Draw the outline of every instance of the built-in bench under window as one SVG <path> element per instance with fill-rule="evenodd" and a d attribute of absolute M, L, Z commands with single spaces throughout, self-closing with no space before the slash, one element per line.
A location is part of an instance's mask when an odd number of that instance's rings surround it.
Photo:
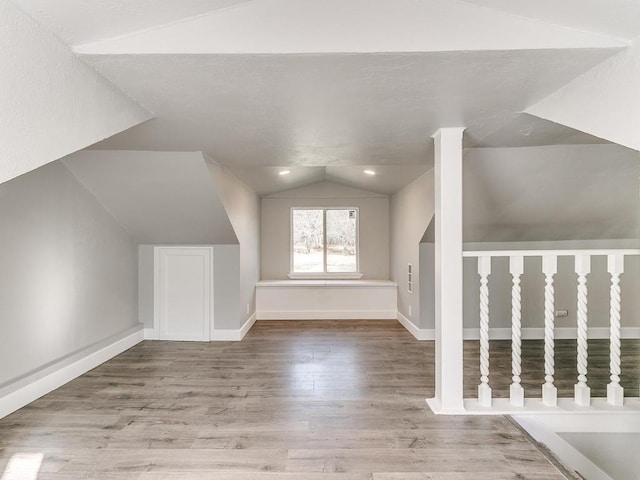
<path fill-rule="evenodd" d="M 258 320 L 279 319 L 397 319 L 397 284 L 391 281 L 381 280 L 264 280 L 256 283 L 256 315 Z"/>

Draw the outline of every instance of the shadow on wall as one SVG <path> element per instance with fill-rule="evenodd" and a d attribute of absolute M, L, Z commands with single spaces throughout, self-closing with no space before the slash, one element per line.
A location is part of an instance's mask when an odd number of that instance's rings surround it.
<path fill-rule="evenodd" d="M 420 277 L 419 282 L 420 326 L 424 329 L 435 329 L 435 215 L 434 215 L 425 232 L 420 242 L 419 249 L 419 267 Z"/>

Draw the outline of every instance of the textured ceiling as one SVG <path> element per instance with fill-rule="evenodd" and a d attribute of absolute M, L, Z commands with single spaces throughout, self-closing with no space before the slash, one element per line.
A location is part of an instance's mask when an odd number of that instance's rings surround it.
<path fill-rule="evenodd" d="M 56 0 L 11 0 L 55 33 L 68 44 L 74 46 L 143 31 L 224 9 L 231 6 L 252 3 L 258 8 L 272 9 L 278 3 L 270 0 Z M 633 0 L 464 0 L 462 2 L 510 14 L 585 31 L 589 31 L 627 40 L 640 36 L 640 2 Z M 334 4 L 329 0 L 318 2 L 306 0 L 296 0 L 294 4 L 307 11 L 313 11 L 314 3 L 332 11 L 338 8 L 355 10 L 360 16 L 374 5 L 386 2 L 367 0 L 368 6 L 352 0 L 339 0 Z M 414 8 L 415 4 L 429 4 L 432 0 L 393 0 L 394 8 L 386 9 L 387 16 L 391 16 L 405 8 Z M 286 18 L 286 14 L 279 11 L 277 17 Z M 454 0 L 446 0 L 450 4 L 462 3 Z M 343 12 L 337 11 L 334 18 Z"/>
<path fill-rule="evenodd" d="M 311 166 L 399 164 L 417 164 L 429 162 L 431 143 L 430 135 L 439 127 L 467 125 L 469 136 L 480 141 L 486 136 L 493 133 L 529 105 L 549 94 L 580 73 L 612 54 L 609 49 L 555 50 L 498 52 L 455 52 L 412 54 L 305 55 L 97 55 L 82 58 L 154 113 L 156 118 L 97 144 L 95 148 L 180 151 L 201 150 L 226 167 L 275 166 Z M 536 139 L 544 143 L 544 135 Z"/>
<path fill-rule="evenodd" d="M 189 20 L 111 40 L 75 46 L 76 52 L 84 54 L 169 54 L 264 53 L 279 54 L 302 53 L 334 53 L 426 52 L 622 47 L 623 43 L 603 35 L 520 17 L 454 0 L 262 0 L 230 9 L 218 11 Z"/>
<path fill-rule="evenodd" d="M 640 231 L 640 218 L 638 214 L 638 179 L 640 172 L 637 152 L 617 145 L 575 145 L 532 148 L 469 149 L 465 152 L 464 169 L 464 239 L 469 242 L 606 239 L 635 239 Z"/>
<path fill-rule="evenodd" d="M 228 168 L 258 192 L 265 193 L 325 179 L 363 188 L 366 181 L 373 191 L 390 194 L 412 178 L 407 172 L 429 169 L 432 162 L 431 134 L 439 127 L 467 126 L 465 140 L 468 147 L 509 147 L 603 142 L 599 139 L 521 112 L 625 47 L 630 38 L 640 35 L 639 2 L 632 0 L 359 0 L 91 0 L 14 0 L 21 7 L 68 44 L 86 62 L 153 113 L 156 118 L 93 146 L 100 150 L 201 151 Z M 373 180 L 359 177 L 364 165 L 379 166 L 382 174 Z M 280 166 L 296 167 L 288 179 L 272 177 Z"/>
<path fill-rule="evenodd" d="M 580 30 L 596 32 L 616 38 L 630 40 L 640 36 L 640 2 L 636 0 L 497 0 L 463 0 L 464 2 L 486 7 L 500 11 L 559 25 L 563 25 Z"/>
<path fill-rule="evenodd" d="M 486 121 L 479 129 L 472 128 L 471 133 L 467 132 L 465 139 L 465 147 L 526 147 L 530 146 L 596 144 L 609 143 L 608 141 L 568 127 L 525 113 L 514 113 L 514 114 L 498 118 L 493 121 Z"/>
<path fill-rule="evenodd" d="M 268 195 L 273 193 L 323 181 L 328 181 L 339 184 L 385 195 L 391 195 L 430 169 L 429 162 L 424 164 L 410 165 L 344 166 L 324 167 L 289 167 L 290 174 L 282 176 L 278 173 L 283 171 L 283 167 L 248 167 L 232 168 L 232 172 L 260 195 Z M 375 171 L 375 176 L 364 174 L 365 169 Z"/>
<path fill-rule="evenodd" d="M 185 19 L 247 2 L 252 0 L 49 0 L 11 0 L 17 5 L 54 33 L 66 43 L 71 46 L 108 39 L 154 28 L 162 25 L 181 21 Z"/>

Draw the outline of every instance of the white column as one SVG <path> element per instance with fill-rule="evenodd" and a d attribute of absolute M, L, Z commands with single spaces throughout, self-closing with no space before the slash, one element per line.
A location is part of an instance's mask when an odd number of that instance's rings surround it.
<path fill-rule="evenodd" d="M 557 272 L 557 257 L 554 255 L 544 255 L 542 261 L 542 271 L 545 276 L 544 302 L 545 334 L 544 338 L 545 342 L 544 347 L 545 369 L 545 382 L 542 387 L 542 395 L 543 403 L 548 406 L 557 406 L 557 389 L 554 384 L 554 378 L 555 330 L 554 332 L 555 316 L 554 285 L 553 287 L 554 276 Z"/>
<path fill-rule="evenodd" d="M 588 330 L 587 317 L 588 319 L 586 277 L 590 272 L 591 260 L 589 255 L 575 255 L 575 271 L 578 275 L 577 300 L 577 360 L 578 382 L 574 387 L 574 394 L 575 402 L 581 406 L 590 406 L 590 389 L 587 384 L 588 340 L 587 334 Z"/>
<path fill-rule="evenodd" d="M 510 259 L 510 272 L 512 276 L 512 374 L 512 383 L 510 387 L 510 403 L 515 406 L 524 406 L 524 390 L 521 384 L 521 296 L 520 277 L 524 271 L 524 258 L 521 256 L 512 256 Z"/>
<path fill-rule="evenodd" d="M 435 413 L 459 413 L 464 411 L 463 394 L 463 341 L 462 250 L 462 160 L 463 156 L 462 139 L 464 128 L 444 128 L 437 131 L 433 136 L 435 143 L 435 163 L 434 167 L 435 185 L 435 327 L 436 333 L 435 354 L 435 365 L 436 381 L 435 398 L 427 400 L 431 408 Z"/>
<path fill-rule="evenodd" d="M 620 283 L 620 276 L 624 271 L 624 257 L 620 254 L 612 254 L 608 256 L 608 271 L 611 276 L 610 299 L 610 381 L 607 387 L 607 402 L 615 406 L 622 406 L 624 402 L 624 390 L 620 383 L 620 377 L 621 369 L 620 364 L 621 350 L 620 331 L 621 327 L 620 306 L 621 302 L 619 281 Z"/>
<path fill-rule="evenodd" d="M 478 257 L 478 273 L 480 277 L 480 362 L 481 382 L 478 388 L 478 401 L 481 406 L 490 407 L 492 403 L 492 392 L 488 382 L 489 378 L 489 300 L 488 277 L 491 272 L 491 257 Z"/>

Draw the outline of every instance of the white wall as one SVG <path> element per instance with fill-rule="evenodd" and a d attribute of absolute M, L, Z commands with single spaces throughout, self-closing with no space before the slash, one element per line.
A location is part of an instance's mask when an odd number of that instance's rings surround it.
<path fill-rule="evenodd" d="M 429 171 L 392 196 L 391 203 L 391 280 L 398 282 L 398 311 L 418 327 L 423 328 L 420 316 L 420 293 L 421 285 L 420 242 L 434 214 L 434 180 L 433 171 Z M 410 262 L 413 266 L 414 272 L 414 294 L 408 293 L 407 284 L 407 266 Z M 411 315 L 408 313 L 411 306 Z"/>
<path fill-rule="evenodd" d="M 434 240 L 426 241 L 423 237 L 423 243 L 419 247 L 419 257 L 420 275 L 418 287 L 419 294 L 420 316 L 419 322 L 417 326 L 424 329 L 435 329 L 435 245 Z"/>
<path fill-rule="evenodd" d="M 538 103 L 526 109 L 527 113 L 541 117 L 640 151 L 640 88 L 640 39 L 636 39 L 632 46 L 588 71 Z"/>
<path fill-rule="evenodd" d="M 67 46 L 6 0 L 0 1 L 0 96 L 0 183 L 8 180 L 135 125 L 152 117 L 149 113 L 74 56 Z"/>
<path fill-rule="evenodd" d="M 60 161 L 42 167 L 30 173 L 0 185 L 0 216 L 1 232 L 0 271 L 5 272 L 0 277 L 0 385 L 10 382 L 85 348 L 138 325 L 137 284 L 137 252 L 134 242 L 118 223 L 103 209 L 97 201 L 75 178 Z"/>
<path fill-rule="evenodd" d="M 154 328 L 154 245 L 138 245 L 138 314 L 139 322 L 144 324 L 145 328 Z"/>
<path fill-rule="evenodd" d="M 227 170 L 213 161 L 208 161 L 207 164 L 217 190 L 218 195 L 223 204 L 240 246 L 239 253 L 239 307 L 240 315 L 235 325 L 231 325 L 226 328 L 240 328 L 255 310 L 255 285 L 260 279 L 260 200 L 256 193 L 243 183 Z M 218 258 L 214 247 L 214 270 Z M 221 324 L 216 322 L 216 330 Z"/>
<path fill-rule="evenodd" d="M 389 280 L 389 197 L 383 195 L 352 188 L 329 182 L 319 182 L 314 184 L 270 195 L 262 198 L 262 279 L 268 280 L 287 279 L 290 272 L 291 225 L 291 207 L 359 207 L 359 253 L 360 271 L 363 275 L 362 279 L 377 280 Z"/>
<path fill-rule="evenodd" d="M 463 176 L 464 188 L 464 239 L 468 242 L 492 242 L 609 239 L 635 239 L 640 235 L 640 157 L 637 152 L 620 146 L 604 144 L 513 148 L 493 148 L 469 149 L 465 151 Z"/>
<path fill-rule="evenodd" d="M 244 290 L 238 287 L 242 284 L 242 269 L 240 268 L 242 253 L 242 247 L 238 245 L 215 245 L 214 251 L 214 330 L 238 329 L 242 326 L 247 317 L 243 304 L 244 299 L 241 295 L 246 295 L 255 290 L 255 281 L 252 289 Z"/>

